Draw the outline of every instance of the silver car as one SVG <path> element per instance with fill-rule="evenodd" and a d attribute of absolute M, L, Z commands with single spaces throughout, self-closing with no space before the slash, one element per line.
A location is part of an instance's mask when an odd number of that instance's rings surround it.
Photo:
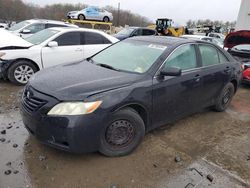
<path fill-rule="evenodd" d="M 100 21 L 109 22 L 113 20 L 113 14 L 103 9 L 96 7 L 91 6 L 79 11 L 74 11 L 68 12 L 67 17 L 70 19 L 88 20 L 93 20 Z"/>

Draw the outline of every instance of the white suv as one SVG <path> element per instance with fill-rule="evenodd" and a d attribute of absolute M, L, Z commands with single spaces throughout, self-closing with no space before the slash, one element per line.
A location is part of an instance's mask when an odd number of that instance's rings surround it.
<path fill-rule="evenodd" d="M 23 38 L 26 38 L 42 30 L 53 27 L 71 27 L 78 28 L 78 26 L 64 22 L 60 21 L 49 20 L 37 19 L 32 19 L 30 20 L 26 20 L 18 23 L 14 25 L 8 29 L 10 32 Z"/>
<path fill-rule="evenodd" d="M 0 39 L 2 36 L 4 40 L 0 40 L 0 78 L 8 79 L 12 82 L 19 85 L 26 84 L 32 75 L 36 72 L 44 68 L 66 63 L 80 62 L 93 55 L 114 43 L 118 42 L 119 40 L 101 31 L 89 29 L 71 28 L 56 28 L 52 28 L 46 29 L 35 34 L 25 40 L 10 33 L 4 30 L 0 31 Z"/>

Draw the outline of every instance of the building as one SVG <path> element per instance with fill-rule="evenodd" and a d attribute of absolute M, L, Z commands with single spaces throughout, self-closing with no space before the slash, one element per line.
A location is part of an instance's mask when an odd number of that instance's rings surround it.
<path fill-rule="evenodd" d="M 237 21 L 236 26 L 236 31 L 241 30 L 250 30 L 250 0 L 242 0 L 241 3 L 240 9 L 239 12 Z"/>

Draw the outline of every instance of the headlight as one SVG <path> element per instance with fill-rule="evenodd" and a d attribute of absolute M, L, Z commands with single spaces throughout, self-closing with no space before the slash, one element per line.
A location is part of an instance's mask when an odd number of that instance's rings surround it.
<path fill-rule="evenodd" d="M 48 115 L 54 116 L 61 115 L 80 115 L 89 114 L 93 112 L 101 105 L 102 101 L 97 101 L 93 102 L 63 102 L 56 105 L 48 112 Z"/>
<path fill-rule="evenodd" d="M 0 52 L 0 58 L 6 54 L 7 53 Z"/>

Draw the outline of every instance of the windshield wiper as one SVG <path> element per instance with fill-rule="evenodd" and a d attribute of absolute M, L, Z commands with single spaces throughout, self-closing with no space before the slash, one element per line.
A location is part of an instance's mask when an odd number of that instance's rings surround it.
<path fill-rule="evenodd" d="M 112 66 L 105 64 L 100 63 L 96 64 L 96 65 L 106 68 L 117 71 L 121 71 L 120 70 Z"/>

